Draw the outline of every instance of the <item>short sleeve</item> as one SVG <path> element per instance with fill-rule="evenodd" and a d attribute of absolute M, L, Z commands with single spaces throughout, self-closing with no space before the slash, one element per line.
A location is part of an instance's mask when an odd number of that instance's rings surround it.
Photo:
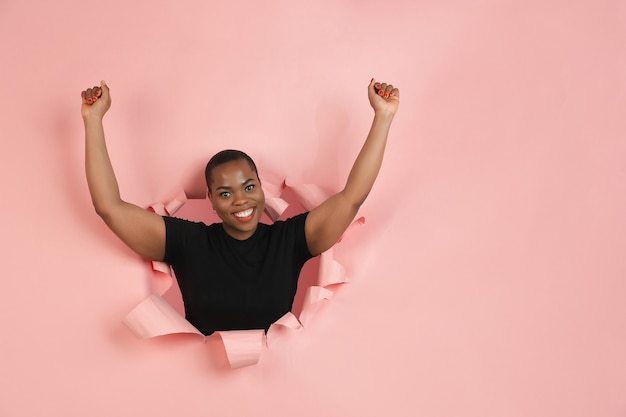
<path fill-rule="evenodd" d="M 294 237 L 295 244 L 296 256 L 303 261 L 305 261 L 313 257 L 309 250 L 308 245 L 306 240 L 305 225 L 308 212 L 306 212 L 293 217 L 289 221 L 293 222 Z"/>
<path fill-rule="evenodd" d="M 189 240 L 192 235 L 199 232 L 199 226 L 204 227 L 204 224 L 173 217 L 163 216 L 165 224 L 166 230 L 165 252 L 163 261 L 171 265 L 173 265 L 180 261 L 182 257 L 186 254 Z"/>

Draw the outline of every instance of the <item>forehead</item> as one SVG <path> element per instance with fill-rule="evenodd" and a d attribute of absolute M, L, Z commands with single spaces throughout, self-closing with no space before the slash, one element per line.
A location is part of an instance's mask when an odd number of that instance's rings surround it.
<path fill-rule="evenodd" d="M 257 179 L 257 175 L 245 159 L 238 159 L 221 164 L 214 167 L 211 172 L 212 182 L 213 185 L 228 185 L 242 183 L 250 179 Z"/>

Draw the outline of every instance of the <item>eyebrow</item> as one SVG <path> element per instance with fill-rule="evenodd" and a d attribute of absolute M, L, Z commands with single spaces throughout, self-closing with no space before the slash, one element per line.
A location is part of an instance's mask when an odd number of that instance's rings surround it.
<path fill-rule="evenodd" d="M 228 185 L 223 185 L 216 187 L 215 191 L 221 190 L 225 190 L 227 191 L 232 189 L 232 187 Z M 244 187 L 251 182 L 256 180 L 254 178 L 250 178 L 246 180 L 241 184 Z"/>

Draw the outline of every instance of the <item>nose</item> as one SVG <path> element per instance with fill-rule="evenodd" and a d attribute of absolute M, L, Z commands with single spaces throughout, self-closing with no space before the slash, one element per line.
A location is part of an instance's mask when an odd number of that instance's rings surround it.
<path fill-rule="evenodd" d="M 237 205 L 243 205 L 247 203 L 247 197 L 245 193 L 241 191 L 237 191 L 239 192 L 235 192 L 234 197 L 234 204 Z"/>

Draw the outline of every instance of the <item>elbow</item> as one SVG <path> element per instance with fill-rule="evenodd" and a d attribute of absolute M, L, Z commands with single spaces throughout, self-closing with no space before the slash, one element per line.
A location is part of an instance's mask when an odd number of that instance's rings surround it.
<path fill-rule="evenodd" d="M 101 218 L 107 223 L 107 219 L 110 219 L 110 210 L 109 210 L 101 205 L 94 204 L 94 209 L 97 215 Z"/>
<path fill-rule="evenodd" d="M 108 224 L 108 221 L 112 218 L 112 214 L 114 211 L 114 204 L 107 204 L 97 201 L 93 200 L 92 203 L 96 214 L 100 217 Z"/>
<path fill-rule="evenodd" d="M 355 212 L 358 211 L 367 198 L 370 192 L 358 194 L 348 192 L 348 191 L 344 190 L 344 195 L 351 207 Z"/>
<path fill-rule="evenodd" d="M 367 198 L 368 194 L 366 194 L 360 198 L 356 199 L 353 203 L 354 209 L 356 211 L 358 211 Z"/>

